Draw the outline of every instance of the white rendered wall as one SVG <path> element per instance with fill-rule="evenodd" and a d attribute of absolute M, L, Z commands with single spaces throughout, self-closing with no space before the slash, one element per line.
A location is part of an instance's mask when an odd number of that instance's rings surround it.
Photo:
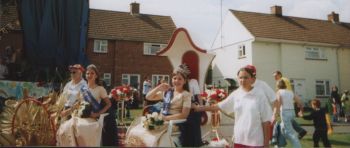
<path fill-rule="evenodd" d="M 246 54 L 251 56 L 251 43 L 254 39 L 250 32 L 246 29 L 238 19 L 230 12 L 228 12 L 223 22 L 222 28 L 219 29 L 216 37 L 213 43 L 212 50 L 216 55 L 212 63 L 213 73 L 213 81 L 216 85 L 220 79 L 220 81 L 226 78 L 235 78 L 237 72 L 239 68 L 250 63 L 251 63 L 252 57 L 248 55 L 246 58 L 238 59 L 238 47 L 244 44 L 246 49 Z M 222 29 L 222 34 L 220 33 Z"/>
<path fill-rule="evenodd" d="M 283 74 L 284 77 L 296 79 L 305 79 L 305 101 L 312 99 L 316 97 L 315 80 L 330 80 L 330 85 L 338 85 L 338 76 L 337 59 L 336 52 L 335 48 L 322 46 L 295 44 L 278 43 L 258 42 L 253 42 L 253 65 L 256 65 L 257 69 L 258 78 L 263 80 L 267 82 L 272 88 L 275 88 L 275 81 L 272 74 L 275 70 L 280 70 Z M 309 60 L 305 59 L 305 47 L 318 47 L 324 50 L 327 60 Z"/>
<path fill-rule="evenodd" d="M 342 48 L 338 49 L 338 55 L 340 76 L 340 87 L 339 87 L 342 92 L 345 90 L 350 90 L 350 48 Z"/>

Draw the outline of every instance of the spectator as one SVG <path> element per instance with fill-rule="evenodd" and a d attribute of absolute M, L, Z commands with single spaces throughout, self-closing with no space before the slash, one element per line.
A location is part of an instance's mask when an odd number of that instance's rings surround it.
<path fill-rule="evenodd" d="M 152 86 L 151 83 L 150 79 L 146 76 L 145 78 L 144 76 L 143 87 L 142 92 L 143 102 L 143 106 L 146 106 L 151 104 L 151 102 L 149 102 L 146 98 L 147 93 L 150 91 Z"/>
<path fill-rule="evenodd" d="M 5 79 L 8 73 L 8 71 L 7 67 L 4 63 L 3 57 L 2 59 L 0 56 L 0 80 L 1 80 Z"/>
<path fill-rule="evenodd" d="M 331 89 L 331 96 L 332 104 L 334 112 L 333 118 L 333 122 L 338 122 L 340 117 L 341 107 L 341 103 L 340 96 L 338 92 L 338 87 L 335 85 L 333 85 Z"/>
<path fill-rule="evenodd" d="M 349 112 L 350 107 L 349 106 L 349 90 L 345 90 L 343 94 L 342 95 L 341 99 L 342 105 L 342 109 L 344 113 L 345 118 L 344 121 L 346 122 L 350 121 L 347 119 L 350 117 Z"/>
<path fill-rule="evenodd" d="M 292 89 L 289 79 L 285 77 L 283 77 L 281 72 L 280 71 L 276 71 L 273 73 L 274 79 L 275 77 L 276 82 L 281 79 L 284 81 L 287 87 L 287 90 L 291 90 L 292 92 Z"/>

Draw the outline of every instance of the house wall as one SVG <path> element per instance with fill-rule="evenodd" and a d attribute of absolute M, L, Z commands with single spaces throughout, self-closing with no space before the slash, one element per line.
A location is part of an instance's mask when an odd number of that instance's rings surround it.
<path fill-rule="evenodd" d="M 111 85 L 115 84 L 115 66 L 114 68 L 115 61 L 116 41 L 114 40 L 108 40 L 108 49 L 107 53 L 96 53 L 93 51 L 94 45 L 94 39 L 90 38 L 89 37 L 87 44 L 87 50 L 85 51 L 88 58 L 91 64 L 95 64 L 97 67 L 100 73 L 100 76 L 103 77 L 103 73 L 111 73 L 112 76 L 111 81 Z"/>
<path fill-rule="evenodd" d="M 228 12 L 223 22 L 222 28 L 219 31 L 213 43 L 212 49 L 214 49 L 209 52 L 213 52 L 216 55 L 212 63 L 213 75 L 213 83 L 218 84 L 219 80 L 221 82 L 226 78 L 235 78 L 238 70 L 242 67 L 252 62 L 252 57 L 248 56 L 245 58 L 238 58 L 238 50 L 240 45 L 245 45 L 246 51 L 246 55 L 251 55 L 251 43 L 254 39 L 252 35 L 231 12 Z M 223 31 L 221 35 L 221 30 Z"/>
<path fill-rule="evenodd" d="M 298 79 L 305 80 L 305 92 L 304 96 L 305 101 L 316 97 L 316 80 L 330 80 L 331 85 L 338 85 L 338 72 L 337 61 L 336 48 L 332 47 L 321 46 L 313 45 L 291 44 L 285 43 L 261 42 L 253 42 L 253 65 L 255 65 L 257 69 L 257 77 L 262 80 L 266 81 L 272 88 L 275 88 L 275 81 L 272 75 L 273 71 L 280 70 L 283 74 L 283 76 L 292 79 Z M 324 53 L 327 58 L 326 60 L 313 60 L 305 59 L 305 51 L 306 47 L 318 47 L 323 49 Z"/>
<path fill-rule="evenodd" d="M 169 75 L 169 77 L 172 72 L 172 67 L 169 60 L 165 57 L 149 55 L 143 55 L 143 42 L 130 41 L 110 40 L 108 42 L 108 53 L 94 53 L 93 50 L 94 39 L 88 39 L 87 54 L 91 64 L 95 64 L 99 69 L 101 74 L 106 73 L 111 73 L 112 77 L 111 82 L 112 87 L 115 86 L 121 85 L 122 78 L 122 74 L 140 74 L 140 84 L 143 82 L 143 77 L 148 75 L 151 79 L 152 74 L 156 74 Z M 142 86 L 139 84 L 139 89 L 142 90 Z"/>
<path fill-rule="evenodd" d="M 116 56 L 116 66 L 115 64 L 116 69 L 115 69 L 117 81 L 116 79 L 115 83 L 120 84 L 121 84 L 122 74 L 140 74 L 140 83 L 144 82 L 143 81 L 143 77 L 148 75 L 151 79 L 152 74 L 170 75 L 173 71 L 173 67 L 171 65 L 170 61 L 165 57 L 158 56 L 152 55 L 144 55 L 143 52 L 143 42 L 123 41 L 119 41 L 118 43 L 117 41 Z"/>
<path fill-rule="evenodd" d="M 350 90 L 350 49 L 349 47 L 347 48 L 339 48 L 338 51 L 338 60 L 340 75 L 339 74 L 340 78 L 339 86 L 340 91 L 349 90 Z"/>

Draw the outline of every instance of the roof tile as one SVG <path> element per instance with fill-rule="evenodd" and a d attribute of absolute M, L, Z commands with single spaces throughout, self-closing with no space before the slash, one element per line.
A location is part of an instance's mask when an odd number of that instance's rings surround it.
<path fill-rule="evenodd" d="M 104 10 L 90 9 L 88 36 L 91 38 L 103 38 L 107 39 L 128 40 L 149 42 L 160 43 L 167 43 L 176 27 L 170 16 L 161 16 L 157 15 L 141 14 L 133 16 L 128 12 L 124 12 L 112 11 Z"/>
<path fill-rule="evenodd" d="M 350 45 L 350 23 L 338 22 L 340 23 L 333 23 L 329 21 L 325 20 L 321 20 L 304 18 L 285 16 L 277 16 L 273 14 L 268 14 L 230 10 L 232 14 L 238 18 L 247 29 L 251 32 L 253 36 L 262 38 L 281 39 L 286 40 L 301 41 L 321 43 L 337 44 L 344 45 Z"/>

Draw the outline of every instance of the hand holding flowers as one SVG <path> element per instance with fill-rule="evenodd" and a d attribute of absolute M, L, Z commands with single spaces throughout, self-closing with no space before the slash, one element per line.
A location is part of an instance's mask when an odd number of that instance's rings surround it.
<path fill-rule="evenodd" d="M 149 130 L 153 130 L 158 129 L 162 126 L 164 125 L 164 121 L 161 114 L 156 113 L 158 112 L 153 112 L 152 114 L 148 114 L 145 116 L 141 117 L 141 121 L 143 125 L 143 127 Z"/>
<path fill-rule="evenodd" d="M 213 89 L 205 91 L 205 92 L 201 94 L 201 97 L 206 98 L 207 101 L 211 104 L 215 104 L 220 102 L 226 98 L 227 97 L 227 93 L 223 90 L 225 89 L 217 89 L 213 88 Z"/>

